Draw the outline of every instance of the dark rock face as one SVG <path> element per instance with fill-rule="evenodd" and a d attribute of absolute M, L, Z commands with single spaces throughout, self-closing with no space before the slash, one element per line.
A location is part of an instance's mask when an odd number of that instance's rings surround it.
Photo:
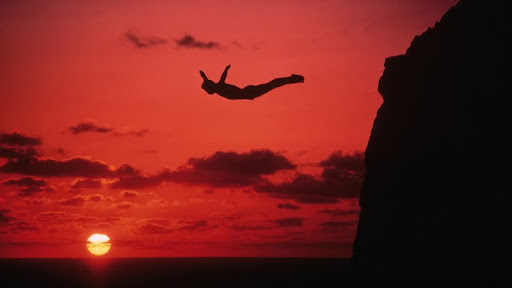
<path fill-rule="evenodd" d="M 370 279 L 375 276 L 411 283 L 411 288 L 421 284 L 447 283 L 467 286 L 488 284 L 503 276 L 509 255 L 505 236 L 509 230 L 506 194 L 510 189 L 510 142 L 506 137 L 510 132 L 509 114 L 512 81 L 508 77 L 511 67 L 510 31 L 512 14 L 507 1 L 484 1 L 463 0 L 449 10 L 435 26 L 415 38 L 405 54 L 386 59 L 384 72 L 379 82 L 379 89 L 384 101 L 377 114 L 366 151 L 367 172 L 360 200 L 361 212 L 353 256 L 354 266 L 362 279 Z"/>

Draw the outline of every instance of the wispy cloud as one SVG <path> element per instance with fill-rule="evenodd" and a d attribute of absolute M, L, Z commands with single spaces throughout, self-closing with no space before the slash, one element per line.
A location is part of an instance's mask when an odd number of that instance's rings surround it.
<path fill-rule="evenodd" d="M 39 155 L 38 151 L 36 151 L 37 146 L 42 145 L 42 139 L 37 137 L 33 137 L 27 136 L 17 132 L 9 133 L 0 132 L 0 158 L 6 158 L 10 160 L 17 159 L 31 159 Z"/>
<path fill-rule="evenodd" d="M 282 155 L 267 149 L 262 149 L 243 153 L 219 151 L 208 157 L 198 158 L 190 158 L 186 165 L 174 171 L 165 170 L 155 175 L 144 175 L 136 174 L 122 177 L 111 185 L 112 188 L 123 189 L 138 189 L 158 186 L 163 182 L 172 182 L 190 185 L 198 185 L 214 187 L 236 187 L 249 186 L 261 183 L 264 175 L 269 175 L 281 170 L 292 170 L 296 168 L 296 165 Z"/>
<path fill-rule="evenodd" d="M 70 186 L 73 188 L 78 189 L 83 189 L 81 188 L 90 189 L 97 189 L 102 187 L 102 184 L 100 180 L 88 179 L 78 179 L 74 181 L 73 181 Z"/>
<path fill-rule="evenodd" d="M 47 184 L 46 181 L 42 180 L 35 179 L 31 177 L 27 177 L 19 179 L 11 179 L 2 183 L 5 185 L 12 185 L 24 188 L 20 190 L 19 196 L 30 196 L 36 193 L 45 191 L 48 192 L 55 192 L 55 188 Z"/>
<path fill-rule="evenodd" d="M 361 210 L 355 209 L 347 209 L 349 210 L 341 209 L 325 209 L 320 211 L 319 212 L 319 213 L 328 214 L 326 215 L 335 216 L 341 216 L 354 215 L 358 215 L 360 211 Z"/>
<path fill-rule="evenodd" d="M 85 197 L 81 196 L 75 196 L 75 197 L 64 199 L 57 201 L 57 205 L 58 204 L 66 206 L 81 206 L 85 203 L 86 199 Z"/>
<path fill-rule="evenodd" d="M 299 217 L 294 217 L 290 218 L 285 218 L 273 220 L 271 222 L 275 223 L 277 226 L 282 228 L 285 227 L 302 227 L 304 223 L 304 219 Z"/>
<path fill-rule="evenodd" d="M 169 41 L 168 39 L 156 36 L 141 36 L 136 34 L 132 31 L 129 31 L 125 33 L 125 38 L 136 47 L 141 49 L 161 45 L 167 44 Z"/>
<path fill-rule="evenodd" d="M 169 38 L 157 36 L 144 36 L 137 33 L 132 30 L 128 30 L 124 35 L 125 39 L 135 47 L 141 49 L 145 49 L 157 46 L 165 45 L 171 42 L 176 46 L 176 47 L 183 48 L 202 49 L 206 50 L 215 49 L 219 49 L 223 47 L 219 42 L 210 40 L 211 41 L 205 41 L 199 40 L 195 37 L 188 33 L 186 33 L 181 37 L 173 39 L 172 42 L 169 40 Z M 230 42 L 234 47 L 241 48 L 242 46 L 239 42 L 235 41 Z"/>
<path fill-rule="evenodd" d="M 26 159 L 20 158 L 15 161 L 9 161 L 0 167 L 0 172 L 7 173 L 13 173 L 25 175 L 59 177 L 74 177 L 97 178 L 114 178 L 118 176 L 118 173 L 105 163 L 98 161 L 81 158 L 75 158 L 63 161 L 50 159 L 42 159 L 36 158 Z"/>
<path fill-rule="evenodd" d="M 263 226 L 245 225 L 233 225 L 228 228 L 230 229 L 241 232 L 242 231 L 253 231 L 270 229 L 270 227 Z"/>
<path fill-rule="evenodd" d="M 40 228 L 30 223 L 23 219 L 19 219 L 18 217 L 13 215 L 13 211 L 9 209 L 0 209 L 0 234 L 11 233 L 30 232 L 34 232 L 40 230 Z"/>
<path fill-rule="evenodd" d="M 27 136 L 17 132 L 9 133 L 0 132 L 0 144 L 11 146 L 18 146 L 41 145 L 42 143 L 42 139 L 37 137 L 33 137 Z"/>
<path fill-rule="evenodd" d="M 330 221 L 324 222 L 319 225 L 324 231 L 329 231 L 333 232 L 337 230 L 349 228 L 349 227 L 354 228 L 358 224 L 358 220 L 350 220 L 348 221 Z"/>
<path fill-rule="evenodd" d="M 323 168 L 320 177 L 316 177 L 312 175 L 299 173 L 292 180 L 280 183 L 274 183 L 268 182 L 256 185 L 253 189 L 257 192 L 267 193 L 271 196 L 288 199 L 293 199 L 302 203 L 337 203 L 340 198 L 353 198 L 358 197 L 361 190 L 365 172 L 364 157 L 362 153 L 358 152 L 351 154 L 344 154 L 341 152 L 335 152 L 327 159 L 319 163 L 319 166 Z"/>
<path fill-rule="evenodd" d="M 183 230 L 194 231 L 203 231 L 218 228 L 214 225 L 209 225 L 207 220 L 196 220 L 194 221 L 187 221 L 183 223 L 186 224 L 182 226 L 177 229 Z"/>
<path fill-rule="evenodd" d="M 189 34 L 185 34 L 184 36 L 176 40 L 174 40 L 176 44 L 178 47 L 191 48 L 209 49 L 213 49 L 220 48 L 220 44 L 218 42 L 212 41 L 205 42 L 197 40 L 192 36 Z"/>
<path fill-rule="evenodd" d="M 68 127 L 68 131 L 75 135 L 86 133 L 92 133 L 109 134 L 113 136 L 133 135 L 134 136 L 143 136 L 148 133 L 148 129 L 129 129 L 125 128 L 121 129 L 117 128 L 109 127 L 105 125 L 100 125 L 95 123 L 91 121 L 83 121 L 85 122 L 80 122 L 75 125 Z"/>
<path fill-rule="evenodd" d="M 114 131 L 114 129 L 113 128 L 105 127 L 101 126 L 89 121 L 85 121 L 87 122 L 81 122 L 73 126 L 68 127 L 69 131 L 76 135 L 88 132 L 99 133 L 110 133 Z"/>
<path fill-rule="evenodd" d="M 301 208 L 297 206 L 290 203 L 279 203 L 277 206 L 278 208 L 283 209 L 297 210 Z"/>

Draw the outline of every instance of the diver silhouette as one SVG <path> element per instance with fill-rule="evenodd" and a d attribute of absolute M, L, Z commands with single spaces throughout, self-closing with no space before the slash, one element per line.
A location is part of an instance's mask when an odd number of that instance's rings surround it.
<path fill-rule="evenodd" d="M 304 82 L 304 76 L 293 74 L 288 77 L 278 78 L 274 79 L 267 83 L 258 85 L 249 85 L 243 88 L 240 88 L 234 85 L 225 83 L 228 71 L 231 65 L 227 65 L 218 83 L 216 83 L 208 79 L 204 72 L 200 70 L 200 74 L 203 79 L 203 82 L 201 88 L 209 94 L 213 94 L 215 93 L 225 98 L 232 100 L 236 100 L 243 99 L 252 100 L 276 88 L 283 86 L 283 85 Z"/>

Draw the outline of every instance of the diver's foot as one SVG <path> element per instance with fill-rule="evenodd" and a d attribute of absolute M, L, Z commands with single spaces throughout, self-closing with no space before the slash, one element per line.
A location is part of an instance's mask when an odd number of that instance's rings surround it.
<path fill-rule="evenodd" d="M 295 74 L 293 74 L 289 77 L 293 80 L 292 81 L 296 83 L 301 82 L 303 83 L 304 81 L 304 76 Z"/>

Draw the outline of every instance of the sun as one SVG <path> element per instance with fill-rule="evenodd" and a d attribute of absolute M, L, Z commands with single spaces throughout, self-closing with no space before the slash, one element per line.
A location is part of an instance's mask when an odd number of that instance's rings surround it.
<path fill-rule="evenodd" d="M 105 254 L 110 250 L 111 246 L 110 239 L 107 235 L 103 234 L 92 234 L 87 240 L 87 248 L 90 253 L 97 256 L 100 256 Z"/>

